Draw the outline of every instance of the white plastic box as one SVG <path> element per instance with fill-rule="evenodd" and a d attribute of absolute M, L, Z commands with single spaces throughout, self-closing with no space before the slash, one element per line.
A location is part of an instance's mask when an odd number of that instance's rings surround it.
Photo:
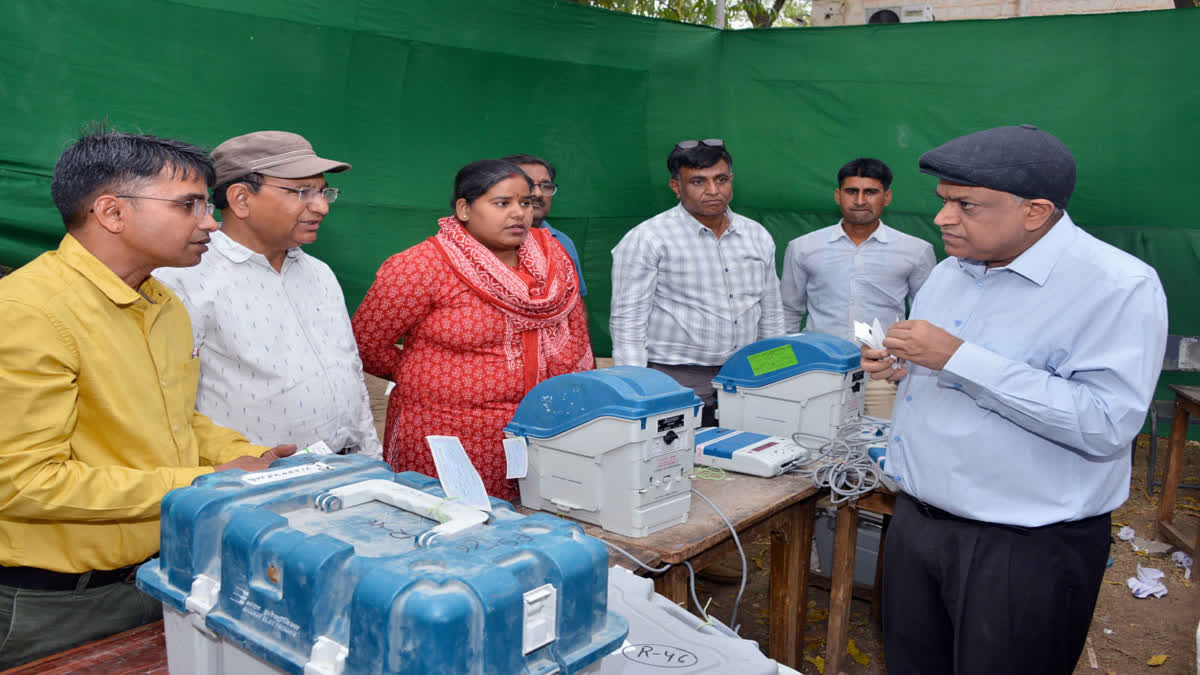
<path fill-rule="evenodd" d="M 709 624 L 653 591 L 653 581 L 618 567 L 611 567 L 609 573 L 609 610 L 625 618 L 629 622 L 630 632 L 622 648 L 602 660 L 596 672 L 600 675 L 647 675 L 667 673 L 682 675 L 775 675 L 781 672 L 777 663 L 763 655 L 755 642 L 741 638 L 715 619 Z"/>
<path fill-rule="evenodd" d="M 719 423 L 721 427 L 787 438 L 798 432 L 809 437 L 832 439 L 842 425 L 856 421 L 862 415 L 865 390 L 865 375 L 860 366 L 860 350 L 851 343 L 836 337 L 814 333 L 801 333 L 756 342 L 741 349 L 730 358 L 713 381 L 717 389 Z"/>
<path fill-rule="evenodd" d="M 647 368 L 624 366 L 557 376 L 540 383 L 526 395 L 505 431 L 509 437 L 523 437 L 528 447 L 528 474 L 520 482 L 521 501 L 525 507 L 561 514 L 628 537 L 641 537 L 687 521 L 694 459 L 694 435 L 700 421 L 701 401 L 692 390 L 682 387 L 669 376 Z"/>

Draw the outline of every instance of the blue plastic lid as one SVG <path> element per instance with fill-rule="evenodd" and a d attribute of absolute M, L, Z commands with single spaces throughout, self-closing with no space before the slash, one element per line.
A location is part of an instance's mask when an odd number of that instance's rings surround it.
<path fill-rule="evenodd" d="M 660 413 L 703 405 L 702 401 L 692 390 L 681 385 L 668 375 L 652 369 L 633 366 L 619 366 L 597 370 L 566 374 L 550 378 L 538 384 L 525 395 L 512 420 L 503 430 L 514 435 L 548 439 L 599 417 L 613 417 L 631 420 L 637 420 Z"/>
<path fill-rule="evenodd" d="M 755 445 L 770 437 L 764 434 L 738 431 L 720 427 L 702 429 L 698 431 L 695 438 L 695 446 L 699 447 L 706 443 L 709 444 L 703 447 L 702 454 L 731 460 L 736 451 Z"/>
<path fill-rule="evenodd" d="M 726 391 L 736 391 L 738 386 L 751 387 L 761 387 L 810 371 L 848 372 L 860 368 L 860 350 L 854 343 L 834 336 L 817 333 L 801 333 L 779 337 L 764 339 L 742 348 L 727 360 L 713 381 L 722 385 Z"/>

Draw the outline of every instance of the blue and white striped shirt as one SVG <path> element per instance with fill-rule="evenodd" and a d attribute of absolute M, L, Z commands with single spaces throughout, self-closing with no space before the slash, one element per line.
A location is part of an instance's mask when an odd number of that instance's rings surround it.
<path fill-rule="evenodd" d="M 693 217 L 681 204 L 646 221 L 629 231 L 613 250 L 612 297 L 610 320 L 614 364 L 645 366 L 648 361 L 676 365 L 680 364 L 720 366 L 738 349 L 757 340 L 784 334 L 783 315 L 775 264 L 775 244 L 769 233 L 757 222 L 727 210 L 729 225 L 720 238 Z"/>

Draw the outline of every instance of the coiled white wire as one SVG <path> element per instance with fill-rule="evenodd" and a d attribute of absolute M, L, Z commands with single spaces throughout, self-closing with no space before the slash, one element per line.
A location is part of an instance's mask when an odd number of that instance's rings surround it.
<path fill-rule="evenodd" d="M 789 473 L 810 478 L 816 488 L 828 487 L 834 504 L 842 503 L 873 491 L 882 483 L 882 475 L 878 466 L 869 456 L 864 447 L 878 444 L 878 437 L 863 436 L 862 431 L 884 429 L 880 423 L 865 421 L 858 421 L 839 426 L 835 438 L 831 439 L 798 431 L 792 435 L 792 440 L 800 446 L 816 450 L 816 454 L 803 463 L 792 469 Z"/>

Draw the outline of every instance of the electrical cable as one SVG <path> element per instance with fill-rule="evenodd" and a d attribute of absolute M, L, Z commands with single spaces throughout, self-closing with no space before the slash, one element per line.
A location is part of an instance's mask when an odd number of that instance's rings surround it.
<path fill-rule="evenodd" d="M 868 421 L 857 421 L 840 426 L 834 438 L 830 439 L 802 432 L 793 433 L 792 440 L 797 444 L 816 451 L 815 456 L 788 472 L 811 479 L 816 488 L 829 487 L 832 503 L 839 504 L 875 490 L 883 481 L 880 469 L 863 448 L 878 443 L 878 436 L 864 435 L 863 431 L 881 431 L 886 428 L 885 424 Z M 814 447 L 814 441 L 820 444 Z"/>
<path fill-rule="evenodd" d="M 709 505 L 726 524 L 731 533 L 732 538 L 738 550 L 742 565 L 742 573 L 741 582 L 738 593 L 734 601 L 729 627 L 736 635 L 741 628 L 736 621 L 742 597 L 747 583 L 748 569 L 747 559 L 734 526 L 715 504 L 704 495 L 692 487 L 691 491 Z"/>
<path fill-rule="evenodd" d="M 748 562 L 734 526 L 717 506 L 703 494 L 693 488 L 691 490 L 713 509 L 730 530 L 732 538 L 739 553 L 742 565 L 742 575 L 738 593 L 734 601 L 729 627 L 736 634 L 741 630 L 736 621 L 740 606 L 747 582 L 748 572 Z M 652 567 L 621 547 L 608 541 L 601 539 L 604 544 L 627 557 L 641 568 L 653 573 L 664 573 L 674 566 L 669 564 L 658 568 Z M 704 607 L 699 602 L 695 587 L 695 571 L 689 561 L 683 562 L 689 573 L 689 580 L 688 584 L 690 597 L 700 615 L 706 622 L 710 621 L 709 616 Z"/>

